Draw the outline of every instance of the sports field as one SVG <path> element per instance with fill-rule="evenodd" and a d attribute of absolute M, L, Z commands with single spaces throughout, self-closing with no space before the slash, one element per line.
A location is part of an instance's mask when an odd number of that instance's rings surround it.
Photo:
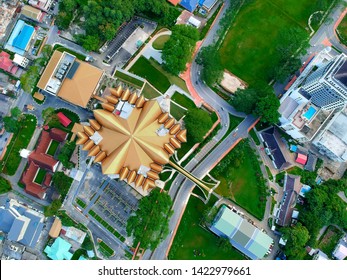
<path fill-rule="evenodd" d="M 271 70 L 279 63 L 274 55 L 278 42 L 278 33 L 292 27 L 297 27 L 308 31 L 307 22 L 310 15 L 314 12 L 323 8 L 326 10 L 331 2 L 330 0 L 315 1 L 307 0 L 298 1 L 296 0 L 258 0 L 242 6 L 233 24 L 229 30 L 220 49 L 221 59 L 224 67 L 234 74 L 238 76 L 252 86 L 258 82 L 269 82 Z"/>

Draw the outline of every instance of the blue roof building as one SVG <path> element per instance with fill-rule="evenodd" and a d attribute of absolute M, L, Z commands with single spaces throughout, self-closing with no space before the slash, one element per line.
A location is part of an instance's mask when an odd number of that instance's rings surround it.
<path fill-rule="evenodd" d="M 202 0 L 201 2 L 200 0 L 200 5 L 205 9 L 208 11 L 210 11 L 214 6 L 217 2 L 219 0 Z"/>
<path fill-rule="evenodd" d="M 191 12 L 193 12 L 197 7 L 199 3 L 199 0 L 182 0 L 179 4 L 187 10 Z"/>
<path fill-rule="evenodd" d="M 13 30 L 11 35 L 8 40 L 5 46 L 5 48 L 9 50 L 18 54 L 23 55 L 28 49 L 30 41 L 35 31 L 34 27 L 30 25 L 29 25 L 22 20 L 18 20 L 18 21 Z"/>
<path fill-rule="evenodd" d="M 18 242 L 26 246 L 33 247 L 35 246 L 40 236 L 43 229 L 44 223 L 43 225 L 44 217 L 42 214 L 27 208 L 23 206 L 14 200 L 10 200 L 6 202 L 5 207 L 0 207 L 0 230 L 7 234 L 7 237 L 9 240 Z"/>
<path fill-rule="evenodd" d="M 70 243 L 60 237 L 58 237 L 51 246 L 46 246 L 46 249 L 45 247 L 44 251 L 50 259 L 55 260 L 69 260 L 72 258 L 73 254 L 69 252 L 69 251 L 72 246 Z"/>

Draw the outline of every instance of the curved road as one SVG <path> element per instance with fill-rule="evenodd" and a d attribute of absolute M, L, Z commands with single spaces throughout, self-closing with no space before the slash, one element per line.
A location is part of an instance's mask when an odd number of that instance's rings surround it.
<path fill-rule="evenodd" d="M 199 74 L 201 70 L 201 66 L 197 64 L 194 59 L 190 69 L 190 78 L 195 91 L 199 94 L 199 96 L 219 114 L 222 127 L 217 134 L 184 168 L 195 176 L 202 179 L 225 155 L 231 149 L 236 145 L 241 138 L 247 138 L 249 129 L 256 121 L 256 117 L 238 112 L 228 103 L 220 97 L 203 82 L 200 79 Z M 169 224 L 170 233 L 167 237 L 157 248 L 154 252 L 146 251 L 143 259 L 166 259 L 180 221 L 191 193 L 195 186 L 195 184 L 180 174 L 179 174 L 173 182 L 169 192 L 174 201 L 173 207 L 174 213 L 171 218 Z M 226 10 L 230 4 L 227 0 L 224 6 L 204 41 L 201 46 L 206 46 L 211 44 L 215 41 L 220 19 L 222 18 Z M 214 148 L 227 132 L 229 125 L 229 114 L 239 117 L 246 118 L 215 148 Z M 206 157 L 199 159 L 200 154 L 205 155 L 210 152 Z"/>

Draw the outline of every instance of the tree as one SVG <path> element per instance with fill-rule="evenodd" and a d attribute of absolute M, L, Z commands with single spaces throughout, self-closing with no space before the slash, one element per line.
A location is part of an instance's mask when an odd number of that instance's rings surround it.
<path fill-rule="evenodd" d="M 61 151 L 58 156 L 58 160 L 62 163 L 64 167 L 69 169 L 73 167 L 73 165 L 70 161 L 71 156 L 76 146 L 76 143 L 74 142 L 67 142 L 63 147 L 61 150 Z"/>
<path fill-rule="evenodd" d="M 82 44 L 83 48 L 84 48 L 88 51 L 96 51 L 98 48 L 100 43 L 99 38 L 95 35 L 86 35 L 82 40 Z"/>
<path fill-rule="evenodd" d="M 255 89 L 251 88 L 247 88 L 249 89 L 238 89 L 234 94 L 234 96 L 230 103 L 237 110 L 241 112 L 243 112 L 247 114 L 251 114 L 254 110 L 258 101 L 258 94 Z"/>
<path fill-rule="evenodd" d="M 188 25 L 175 25 L 173 29 L 169 40 L 165 44 L 162 52 L 162 56 L 164 63 L 164 68 L 168 71 L 175 75 L 177 75 L 186 69 L 186 63 L 191 59 L 196 42 L 199 38 L 199 34 L 196 28 Z"/>
<path fill-rule="evenodd" d="M 132 235 L 134 238 L 134 245 L 141 241 L 140 248 L 149 248 L 152 250 L 157 247 L 161 239 L 165 238 L 168 233 L 168 218 L 172 213 L 170 210 L 172 203 L 171 197 L 165 192 L 161 192 L 157 187 L 147 196 L 144 197 L 140 200 L 138 209 L 135 213 L 135 215 L 130 217 L 128 220 L 126 229 L 129 236 Z"/>
<path fill-rule="evenodd" d="M 201 77 L 207 84 L 212 85 L 221 81 L 223 76 L 223 68 L 218 50 L 215 45 L 209 45 L 211 46 L 204 47 L 202 48 L 197 57 L 196 62 L 199 64 L 203 65 L 203 68 L 201 73 Z"/>
<path fill-rule="evenodd" d="M 52 107 L 48 107 L 42 111 L 41 114 L 43 119 L 45 123 L 49 122 L 49 118 L 54 114 L 55 109 Z"/>
<path fill-rule="evenodd" d="M 299 222 L 296 226 L 292 227 L 287 227 L 282 229 L 283 237 L 283 239 L 287 240 L 286 247 L 285 245 L 284 251 L 288 258 L 293 259 L 303 259 L 303 258 L 305 254 L 305 246 L 310 237 L 309 232 L 305 226 L 304 226 L 300 223 Z"/>
<path fill-rule="evenodd" d="M 206 134 L 211 128 L 213 124 L 210 115 L 206 111 L 196 108 L 195 109 L 189 110 L 185 118 L 184 119 L 185 126 L 187 130 L 188 136 L 189 139 L 190 137 L 193 143 L 198 143 L 202 142 L 203 139 Z"/>
<path fill-rule="evenodd" d="M 54 199 L 51 204 L 47 206 L 44 207 L 44 215 L 47 217 L 53 216 L 57 214 L 58 210 L 61 208 L 62 204 L 62 203 L 60 199 Z"/>
<path fill-rule="evenodd" d="M 55 172 L 52 177 L 52 181 L 54 186 L 60 194 L 64 197 L 66 196 L 69 190 L 72 183 L 73 179 L 64 174 L 64 172 L 60 172 Z"/>
<path fill-rule="evenodd" d="M 278 113 L 278 109 L 280 105 L 279 99 L 273 94 L 270 94 L 265 97 L 261 98 L 258 101 L 256 105 L 255 112 L 256 115 L 261 116 L 261 121 L 264 122 L 274 124 L 278 123 L 278 118 L 279 120 L 280 114 Z"/>
<path fill-rule="evenodd" d="M 11 109 L 11 114 L 10 116 L 6 116 L 1 120 L 3 121 L 5 130 L 12 133 L 17 133 L 19 130 L 21 126 L 22 114 L 21 110 L 17 107 L 15 107 Z"/>
<path fill-rule="evenodd" d="M 43 46 L 41 53 L 42 55 L 46 62 L 48 60 L 52 53 L 53 49 L 51 45 L 47 45 Z"/>

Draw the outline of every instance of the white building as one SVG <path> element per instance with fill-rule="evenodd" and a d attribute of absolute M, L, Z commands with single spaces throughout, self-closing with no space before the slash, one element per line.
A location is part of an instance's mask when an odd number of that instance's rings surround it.
<path fill-rule="evenodd" d="M 347 239 L 346 237 L 340 241 L 333 252 L 333 257 L 339 260 L 344 260 L 347 256 Z"/>
<path fill-rule="evenodd" d="M 29 5 L 33 6 L 34 7 L 39 8 L 39 9 L 47 12 L 51 6 L 54 1 L 55 0 L 29 0 Z"/>
<path fill-rule="evenodd" d="M 318 148 L 320 153 L 328 157 L 334 161 L 343 162 L 347 161 L 347 110 L 345 107 L 345 110 L 335 115 L 333 119 L 328 125 L 328 126 L 319 133 L 312 143 Z"/>
<path fill-rule="evenodd" d="M 18 65 L 24 68 L 26 68 L 28 65 L 30 61 L 30 60 L 23 56 L 18 54 L 15 54 L 14 57 L 13 62 Z"/>

